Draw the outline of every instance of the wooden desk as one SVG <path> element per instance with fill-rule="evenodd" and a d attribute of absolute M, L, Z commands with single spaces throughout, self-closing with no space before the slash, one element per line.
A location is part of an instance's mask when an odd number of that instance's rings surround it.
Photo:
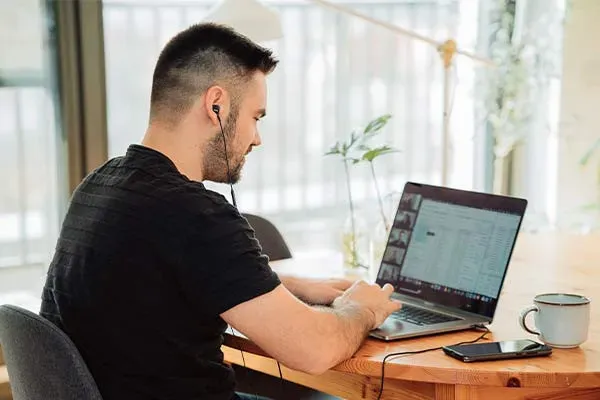
<path fill-rule="evenodd" d="M 384 399 L 491 400 L 514 400 L 518 399 L 543 400 L 585 400 L 600 399 L 600 322 L 596 294 L 600 292 L 600 235 L 579 236 L 573 235 L 541 234 L 520 236 L 500 299 L 494 323 L 490 327 L 492 334 L 487 336 L 492 340 L 507 340 L 531 337 L 519 327 L 518 318 L 520 310 L 531 304 L 533 296 L 538 293 L 559 291 L 574 292 L 588 296 L 592 299 L 589 339 L 580 348 L 567 350 L 555 349 L 551 357 L 466 364 L 453 359 L 438 351 L 416 355 L 398 356 L 385 363 Z M 282 367 L 284 378 L 346 399 L 375 399 L 379 391 L 383 356 L 391 352 L 412 351 L 474 339 L 480 334 L 473 331 L 462 332 L 390 342 L 367 339 L 355 356 L 320 376 L 312 376 Z M 224 348 L 226 360 L 241 365 L 240 348 L 246 350 L 245 358 L 247 367 L 278 376 L 276 363 L 248 340 L 238 337 L 227 336 Z M 338 276 L 343 273 L 339 266 L 312 261 L 305 264 L 300 258 L 272 264 L 275 270 L 315 276 Z"/>

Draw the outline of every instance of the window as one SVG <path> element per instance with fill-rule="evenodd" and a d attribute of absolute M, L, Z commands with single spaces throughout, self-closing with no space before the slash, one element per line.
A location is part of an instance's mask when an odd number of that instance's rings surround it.
<path fill-rule="evenodd" d="M 236 191 L 241 211 L 258 213 L 274 221 L 295 251 L 338 246 L 340 229 L 348 213 L 345 179 L 341 161 L 323 156 L 329 146 L 378 115 L 390 113 L 393 117 L 384 134 L 386 142 L 402 151 L 376 161 L 379 181 L 384 194 L 400 191 L 407 179 L 439 184 L 441 171 L 443 67 L 435 48 L 306 1 L 266 1 L 279 11 L 284 25 L 284 38 L 271 44 L 281 63 L 269 79 L 268 117 L 262 123 L 263 145 L 252 153 Z M 199 22 L 215 1 L 199 0 L 193 2 L 104 0 L 104 21 L 108 106 L 109 156 L 122 155 L 129 143 L 139 142 L 146 128 L 153 68 L 161 48 L 171 36 L 193 23 Z M 453 37 L 462 47 L 473 51 L 478 42 L 478 2 L 459 0 L 365 1 L 340 2 L 375 17 L 419 32 L 440 41 Z M 474 66 L 459 57 L 452 73 L 458 79 L 454 85 L 452 126 L 454 151 L 450 184 L 454 186 L 483 189 L 476 179 L 479 146 L 474 101 L 476 87 L 472 78 Z M 375 203 L 375 194 L 368 167 L 354 166 L 351 176 L 354 198 L 364 210 Z"/>
<path fill-rule="evenodd" d="M 55 244 L 58 228 L 59 203 L 63 194 L 58 174 L 61 162 L 58 158 L 58 133 L 55 119 L 56 111 L 55 93 L 52 89 L 53 70 L 50 66 L 47 49 L 46 22 L 47 15 L 42 2 L 31 0 L 2 2 L 0 6 L 0 106 L 0 180 L 2 187 L 0 194 L 0 267 L 7 267 L 40 265 L 45 270 Z"/>

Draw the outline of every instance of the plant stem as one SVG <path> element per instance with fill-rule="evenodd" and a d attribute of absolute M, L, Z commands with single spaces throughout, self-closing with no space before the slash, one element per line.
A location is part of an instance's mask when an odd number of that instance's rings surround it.
<path fill-rule="evenodd" d="M 377 180 L 375 172 L 374 165 L 373 161 L 370 161 L 370 167 L 373 180 L 377 195 L 381 216 L 387 233 L 388 230 L 389 232 L 389 224 L 386 218 L 382 199 Z"/>
<path fill-rule="evenodd" d="M 353 200 L 352 195 L 350 178 L 348 165 L 348 161 L 344 158 L 344 165 L 348 194 L 350 211 L 351 215 L 352 239 L 352 254 L 353 264 L 358 265 L 357 249 L 356 242 L 356 233 L 355 218 L 355 214 Z"/>

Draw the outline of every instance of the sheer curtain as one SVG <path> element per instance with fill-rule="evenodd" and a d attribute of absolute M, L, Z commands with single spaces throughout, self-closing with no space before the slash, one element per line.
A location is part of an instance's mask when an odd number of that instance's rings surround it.
<path fill-rule="evenodd" d="M 522 2 L 522 8 L 523 34 L 528 43 L 537 53 L 533 71 L 536 75 L 530 78 L 535 82 L 532 102 L 536 104 L 520 153 L 521 163 L 517 166 L 522 173 L 517 175 L 516 194 L 525 197 L 529 200 L 529 208 L 525 228 L 534 231 L 556 228 L 556 196 L 558 141 L 562 71 L 563 43 L 566 0 L 531 0 Z"/>
<path fill-rule="evenodd" d="M 57 144 L 59 137 L 55 120 L 56 110 L 55 94 L 52 89 L 53 70 L 48 62 L 47 15 L 42 2 L 34 0 L 12 0 L 0 2 L 0 98 L 0 181 L 2 185 L 0 192 L 0 268 L 39 265 L 40 271 L 45 270 L 55 244 L 58 228 L 59 203 L 62 195 L 59 177 L 60 163 Z"/>
<path fill-rule="evenodd" d="M 347 193 L 343 166 L 339 159 L 323 155 L 335 141 L 345 139 L 353 129 L 362 127 L 377 116 L 388 113 L 393 116 L 381 135 L 382 142 L 401 150 L 375 160 L 378 181 L 385 197 L 401 190 L 407 179 L 439 184 L 441 167 L 442 100 L 442 64 L 436 49 L 306 1 L 266 1 L 279 11 L 283 20 L 285 38 L 269 44 L 282 62 L 269 79 L 268 116 L 260 125 L 264 145 L 252 152 L 236 190 L 240 210 L 266 216 L 275 222 L 295 251 L 339 247 L 339 232 L 348 214 Z M 174 33 L 200 20 L 214 2 L 142 1 L 104 0 L 104 17 L 109 123 L 109 150 L 111 156 L 122 154 L 129 143 L 139 141 L 147 123 L 152 69 L 161 48 Z M 442 41 L 452 37 L 464 48 L 474 51 L 482 29 L 478 22 L 479 3 L 466 0 L 356 1 L 340 2 L 375 17 L 414 30 Z M 452 143 L 453 149 L 451 184 L 458 187 L 483 189 L 477 173 L 484 161 L 478 139 L 482 134 L 476 120 L 474 100 L 477 88 L 472 79 L 476 66 L 459 58 L 453 71 Z M 359 207 L 368 208 L 375 204 L 375 192 L 368 166 L 359 165 L 351 167 L 351 181 L 354 197 Z M 227 195 L 227 191 L 218 185 L 209 186 Z"/>
<path fill-rule="evenodd" d="M 546 230 L 553 227 L 556 214 L 555 206 L 557 173 L 558 131 L 558 124 L 561 82 L 562 78 L 562 50 L 565 10 L 565 0 L 518 0 L 516 3 L 514 45 L 524 46 L 519 55 L 525 72 L 524 76 L 512 75 L 507 80 L 509 86 L 526 88 L 522 91 L 523 95 L 514 100 L 519 106 L 521 122 L 516 124 L 520 139 L 514 151 L 511 185 L 513 195 L 528 199 L 529 203 L 523 229 L 530 231 Z"/>

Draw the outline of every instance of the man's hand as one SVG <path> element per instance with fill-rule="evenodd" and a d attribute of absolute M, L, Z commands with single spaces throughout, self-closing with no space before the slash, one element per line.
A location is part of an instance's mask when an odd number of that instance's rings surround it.
<path fill-rule="evenodd" d="M 363 281 L 358 281 L 341 296 L 334 301 L 333 306 L 334 309 L 338 308 L 351 307 L 356 306 L 364 309 L 371 314 L 372 325 L 371 329 L 375 329 L 380 326 L 391 313 L 401 308 L 401 304 L 397 301 L 391 298 L 394 291 L 393 286 L 389 283 L 381 287 L 376 284 L 369 284 Z"/>
<path fill-rule="evenodd" d="M 280 275 L 280 279 L 284 286 L 297 297 L 308 304 L 315 305 L 331 305 L 334 300 L 341 295 L 349 288 L 353 285 L 354 281 L 343 279 L 315 279 L 284 276 Z"/>
<path fill-rule="evenodd" d="M 221 314 L 222 318 L 230 325 L 241 332 L 271 356 L 290 368 L 316 375 L 322 374 L 329 369 L 352 356 L 363 342 L 369 331 L 377 327 L 390 313 L 399 308 L 399 303 L 389 299 L 393 291 L 390 284 L 383 288 L 360 281 L 354 284 L 332 303 L 332 307 L 312 307 L 302 302 L 281 284 L 272 291 L 240 304 Z M 331 293 L 340 291 L 350 283 L 346 281 L 319 281 L 303 279 L 292 279 L 291 283 L 300 283 L 299 287 L 309 288 L 322 287 L 326 297 L 330 298 Z"/>

